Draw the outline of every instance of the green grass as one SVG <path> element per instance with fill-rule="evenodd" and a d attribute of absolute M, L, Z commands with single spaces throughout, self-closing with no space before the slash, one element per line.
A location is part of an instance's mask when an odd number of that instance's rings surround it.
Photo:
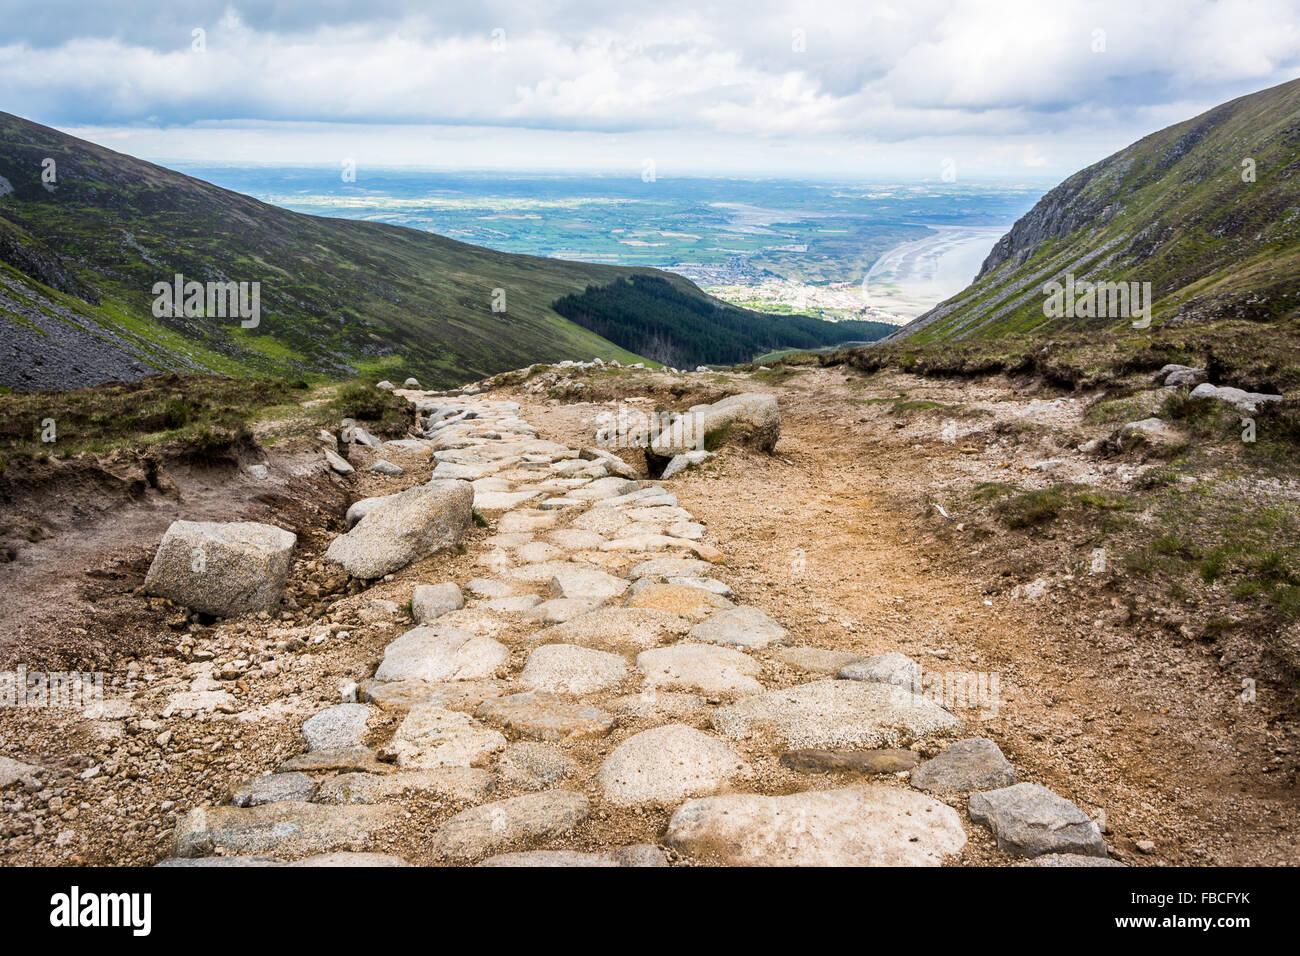
<path fill-rule="evenodd" d="M 1021 490 L 1012 485 L 995 482 L 987 482 L 976 485 L 969 495 L 973 503 L 992 503 L 994 513 L 1007 528 L 1021 529 L 1047 523 L 1068 512 L 1076 513 L 1117 512 L 1133 510 L 1137 504 L 1128 496 L 1082 485 L 1066 484 L 1039 489 Z"/>
<path fill-rule="evenodd" d="M 329 403 L 308 409 L 301 404 L 313 393 L 307 381 L 278 378 L 190 376 L 161 374 L 130 383 L 114 383 L 76 390 L 0 394 L 0 466 L 35 457 L 69 458 L 82 453 L 105 454 L 119 448 L 145 449 L 166 444 L 179 452 L 205 456 L 216 454 L 252 437 L 252 424 L 263 419 L 305 419 L 317 426 L 335 426 L 341 417 L 352 417 L 379 434 L 403 434 L 412 417 L 410 404 L 365 382 L 344 383 Z"/>

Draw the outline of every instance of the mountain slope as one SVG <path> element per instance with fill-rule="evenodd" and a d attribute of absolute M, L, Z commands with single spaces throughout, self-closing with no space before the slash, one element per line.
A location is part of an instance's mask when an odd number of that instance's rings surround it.
<path fill-rule="evenodd" d="M 450 385 L 534 362 L 593 357 L 636 362 L 642 344 L 634 334 L 623 349 L 555 312 L 556 300 L 636 274 L 657 276 L 688 299 L 718 305 L 686 279 L 663 272 L 501 253 L 400 226 L 297 214 L 0 112 L 0 315 L 7 347 L 0 350 L 0 385 L 22 389 L 89 385 L 112 379 L 134 379 L 159 370 L 296 374 L 416 376 L 427 386 Z M 260 322 L 244 329 L 239 318 L 154 316 L 154 283 L 171 282 L 178 272 L 188 281 L 260 283 Z M 832 338 L 840 342 L 861 336 L 846 328 Z M 52 167 L 54 183 L 42 178 Z"/>
<path fill-rule="evenodd" d="M 1151 283 L 1155 324 L 1233 317 L 1267 321 L 1294 315 L 1300 302 L 1300 84 L 1297 80 L 1225 103 L 1193 119 L 1164 129 L 1073 175 L 1050 192 L 997 243 L 972 285 L 888 337 L 918 342 L 1075 328 L 1129 326 L 1130 317 L 1048 317 L 1044 311 L 1046 282 L 1066 282 L 1067 274 L 1088 282 Z"/>

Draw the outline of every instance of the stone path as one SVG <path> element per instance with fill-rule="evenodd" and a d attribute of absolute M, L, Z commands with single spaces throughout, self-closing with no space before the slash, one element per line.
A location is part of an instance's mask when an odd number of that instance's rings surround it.
<path fill-rule="evenodd" d="M 747 865 L 939 865 L 956 858 L 968 840 L 969 819 L 932 794 L 969 794 L 969 818 L 989 827 L 1001 848 L 1024 857 L 1065 853 L 1095 863 L 1107 854 L 1101 833 L 1079 808 L 1043 788 L 1021 782 L 992 741 L 962 741 L 963 719 L 916 691 L 917 665 L 897 654 L 865 659 L 825 649 L 794 647 L 778 613 L 737 602 L 729 586 L 711 576 L 726 555 L 663 483 L 640 480 L 628 465 L 604 452 L 543 441 L 513 403 L 480 396 L 445 397 L 407 390 L 417 407 L 425 444 L 437 462 L 430 483 L 353 508 L 354 530 L 330 546 L 335 559 L 364 581 L 388 573 L 419 548 L 448 543 L 456 524 L 427 520 L 428 509 L 472 491 L 474 508 L 495 530 L 476 557 L 479 576 L 421 582 L 410 596 L 414 626 L 388 644 L 375 672 L 356 674 L 359 698 L 326 708 L 303 723 L 303 753 L 234 789 L 231 805 L 194 809 L 178 824 L 172 865 L 224 865 L 243 855 L 249 865 L 402 865 L 378 836 L 402 830 L 404 797 L 416 792 L 465 807 L 417 839 L 425 857 L 456 864 L 543 866 L 654 866 L 674 862 Z M 658 845 L 598 846 L 573 841 L 589 817 L 651 809 L 672 814 Z M 765 791 L 755 764 L 778 762 L 807 780 L 805 792 Z M 801 668 L 809 680 L 792 687 L 768 686 L 772 660 Z M 915 749 L 940 750 L 947 737 L 952 748 L 916 768 Z M 606 746 L 613 729 L 632 724 L 638 731 Z"/>

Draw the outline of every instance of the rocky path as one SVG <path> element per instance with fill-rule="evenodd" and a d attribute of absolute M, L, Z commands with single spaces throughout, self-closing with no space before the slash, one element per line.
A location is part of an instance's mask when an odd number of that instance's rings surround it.
<path fill-rule="evenodd" d="M 896 651 L 869 657 L 792 644 L 778 608 L 740 604 L 718 575 L 727 551 L 662 482 L 646 481 L 609 453 L 542 440 L 514 403 L 477 395 L 446 398 L 405 391 L 421 412 L 426 444 L 437 462 L 431 482 L 402 492 L 403 507 L 435 508 L 472 488 L 474 509 L 494 530 L 474 556 L 475 576 L 422 582 L 409 595 L 413 627 L 388 644 L 374 673 L 358 673 L 341 700 L 303 722 L 301 752 L 236 789 L 230 804 L 193 809 L 179 821 L 170 865 L 447 863 L 490 865 L 938 865 L 958 860 L 972 827 L 988 827 L 1001 851 L 1048 866 L 1110 863 L 1098 826 L 1075 805 L 1018 775 L 993 742 L 966 734 L 965 700 L 926 686 L 918 664 Z M 354 531 L 337 539 L 326 556 L 365 580 L 381 580 L 404 550 L 447 546 L 454 531 L 444 521 L 416 538 L 390 505 L 372 501 L 353 506 Z M 416 799 L 438 808 L 433 820 L 408 810 Z M 792 668 L 804 676 L 795 686 L 773 677 Z"/>

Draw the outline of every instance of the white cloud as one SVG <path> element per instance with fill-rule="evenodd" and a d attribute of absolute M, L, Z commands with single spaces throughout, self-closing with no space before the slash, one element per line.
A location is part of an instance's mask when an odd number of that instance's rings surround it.
<path fill-rule="evenodd" d="M 432 13 L 391 0 L 375 0 L 370 16 L 361 5 L 326 5 L 315 20 L 304 8 L 251 0 L 216 11 L 204 4 L 173 7 L 166 27 L 124 8 L 119 20 L 68 17 L 62 33 L 36 5 L 0 50 L 0 82 L 13 112 L 57 125 L 199 129 L 212 123 L 241 124 L 266 141 L 264 122 L 557 130 L 596 136 L 661 136 L 714 153 L 749 141 L 753 153 L 771 155 L 762 143 L 809 156 L 860 155 L 864 146 L 925 155 L 938 145 L 1015 168 L 1072 168 L 1151 130 L 1229 98 L 1294 77 L 1300 58 L 1300 0 L 1181 0 L 1138 5 L 1122 0 L 899 2 L 696 2 L 661 0 L 651 7 L 589 2 L 563 3 L 543 14 L 524 0 Z M 207 31 L 206 53 L 191 51 L 189 19 Z M 505 50 L 494 50 L 492 29 L 505 30 Z"/>

